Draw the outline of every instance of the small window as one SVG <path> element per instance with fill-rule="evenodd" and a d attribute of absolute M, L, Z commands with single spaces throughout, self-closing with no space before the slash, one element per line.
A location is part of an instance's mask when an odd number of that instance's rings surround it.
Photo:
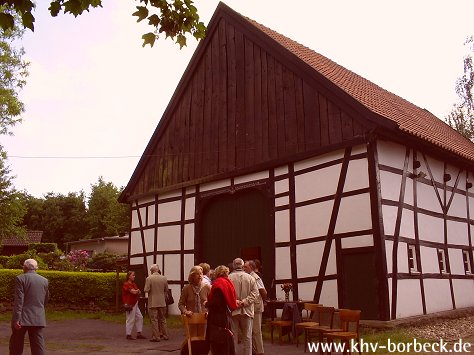
<path fill-rule="evenodd" d="M 470 254 L 468 250 L 463 250 L 462 252 L 463 258 L 463 262 L 466 275 L 467 274 L 472 274 L 471 263 L 469 255 Z"/>
<path fill-rule="evenodd" d="M 411 244 L 408 244 L 408 264 L 410 273 L 419 271 L 417 265 L 416 253 L 416 249 L 415 245 Z"/>
<path fill-rule="evenodd" d="M 446 273 L 446 267 L 445 256 L 445 252 L 443 249 L 439 249 L 437 250 L 439 269 L 440 269 L 440 273 Z"/>

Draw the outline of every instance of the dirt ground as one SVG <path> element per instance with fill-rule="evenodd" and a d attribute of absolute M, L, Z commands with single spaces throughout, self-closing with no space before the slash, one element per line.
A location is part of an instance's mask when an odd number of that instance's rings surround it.
<path fill-rule="evenodd" d="M 80 354 L 100 355 L 111 354 L 180 354 L 180 349 L 185 336 L 182 329 L 170 329 L 170 340 L 157 343 L 149 342 L 151 331 L 150 326 L 145 326 L 143 334 L 149 339 L 131 341 L 125 339 L 125 325 L 100 320 L 82 319 L 83 320 L 49 321 L 45 331 L 47 354 L 59 355 Z M 265 354 L 271 355 L 282 354 L 305 354 L 302 345 L 297 348 L 295 344 L 272 344 L 265 340 Z M 8 343 L 11 331 L 9 322 L 0 322 L 0 354 L 8 354 Z M 31 355 L 30 351 L 27 337 L 26 336 L 24 355 Z M 473 345 L 472 353 L 474 350 L 474 336 L 470 336 L 466 341 L 470 341 Z"/>
<path fill-rule="evenodd" d="M 143 333 L 148 339 L 131 341 L 125 339 L 125 325 L 98 320 L 82 319 L 84 320 L 49 321 L 45 331 L 47 354 L 59 355 L 80 354 L 96 355 L 115 354 L 179 354 L 184 337 L 184 332 L 180 329 L 170 329 L 170 340 L 157 343 L 150 342 L 151 331 L 150 327 L 145 326 Z M 302 345 L 297 349 L 295 344 L 273 345 L 266 341 L 265 346 L 265 354 L 304 354 Z M 8 343 L 11 331 L 9 322 L 1 322 L 0 327 L 0 354 L 8 354 Z M 30 349 L 26 335 L 24 355 L 30 355 Z"/>

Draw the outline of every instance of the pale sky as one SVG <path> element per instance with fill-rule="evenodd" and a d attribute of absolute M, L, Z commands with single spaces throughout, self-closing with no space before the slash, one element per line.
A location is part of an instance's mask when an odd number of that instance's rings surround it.
<path fill-rule="evenodd" d="M 49 193 L 90 192 L 90 185 L 96 183 L 100 175 L 120 188 L 127 184 L 197 45 L 196 39 L 188 37 L 188 47 L 182 50 L 170 40 L 159 39 L 153 48 L 142 48 L 141 35 L 150 29 L 144 24 L 137 24 L 132 14 L 139 1 L 127 0 L 104 0 L 104 6 L 76 18 L 65 14 L 53 19 L 46 11 L 49 1 L 41 0 L 36 11 L 35 33 L 27 31 L 23 43 L 27 58 L 31 63 L 27 86 L 20 95 L 26 106 L 23 122 L 13 129 L 14 137 L 0 137 L 10 157 L 9 164 L 16 188 L 37 197 Z M 474 34 L 474 0 L 439 1 L 435 0 L 346 0 L 303 0 L 295 1 L 265 0 L 226 0 L 226 4 L 238 12 L 314 50 L 373 82 L 442 118 L 448 114 L 456 100 L 455 81 L 463 72 L 463 57 L 467 52 L 463 44 L 467 37 Z M 207 25 L 218 3 L 213 0 L 200 0 L 195 2 L 202 20 Z"/>

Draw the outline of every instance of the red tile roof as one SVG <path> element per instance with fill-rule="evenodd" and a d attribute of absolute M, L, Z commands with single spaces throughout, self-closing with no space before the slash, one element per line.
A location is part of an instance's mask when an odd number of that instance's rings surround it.
<path fill-rule="evenodd" d="M 396 123 L 400 130 L 454 153 L 474 162 L 474 144 L 431 113 L 384 89 L 318 53 L 250 19 L 246 18 L 249 22 L 314 69 L 371 111 Z"/>
<path fill-rule="evenodd" d="M 4 246 L 27 246 L 32 243 L 40 243 L 42 238 L 43 231 L 28 231 L 24 239 L 17 236 L 8 237 L 3 239 L 1 243 Z"/>

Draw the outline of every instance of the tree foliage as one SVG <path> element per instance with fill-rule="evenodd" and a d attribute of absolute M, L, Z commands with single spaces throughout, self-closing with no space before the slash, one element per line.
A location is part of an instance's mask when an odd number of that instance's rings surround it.
<path fill-rule="evenodd" d="M 137 22 L 144 20 L 148 20 L 148 25 L 152 27 L 152 31 L 145 34 L 142 37 L 144 41 L 143 46 L 147 44 L 153 46 L 160 33 L 165 34 L 166 38 L 171 37 L 181 47 L 186 45 L 186 34 L 190 34 L 197 39 L 203 38 L 205 34 L 205 25 L 199 20 L 199 16 L 196 8 L 193 4 L 193 0 L 139 0 L 140 4 L 132 15 L 138 17 Z M 5 11 L 0 12 L 0 26 L 5 29 L 13 27 L 13 15 L 10 13 L 14 12 L 21 16 L 23 26 L 34 31 L 34 24 L 35 20 L 33 12 L 35 6 L 33 0 L 0 0 L 0 5 L 5 7 Z M 49 11 L 53 17 L 57 16 L 61 12 L 74 15 L 76 17 L 80 15 L 85 11 L 89 11 L 91 8 L 102 7 L 102 0 L 55 0 L 50 2 Z"/>
<path fill-rule="evenodd" d="M 19 90 L 25 85 L 25 79 L 27 75 L 28 63 L 22 59 L 24 52 L 23 48 L 18 48 L 14 45 L 17 40 L 21 38 L 23 32 L 15 27 L 17 16 L 11 15 L 12 23 L 12 27 L 7 30 L 0 30 L 0 135 L 11 134 L 11 128 L 16 124 L 21 121 L 20 115 L 24 110 L 24 106 L 18 97 Z M 26 210 L 22 196 L 13 186 L 13 177 L 7 163 L 7 154 L 2 145 L 0 143 L 0 242 L 4 237 L 15 236 L 25 236 L 25 230 L 21 225 L 21 221 Z M 0 7 L 0 11 L 5 12 L 5 8 Z"/>
<path fill-rule="evenodd" d="M 0 144 L 0 243 L 5 237 L 16 236 L 24 236 L 26 231 L 25 228 L 21 227 L 21 221 L 26 211 L 26 207 L 20 193 L 15 190 L 12 183 L 13 178 L 10 174 L 10 170 L 6 164 L 6 153 Z"/>
<path fill-rule="evenodd" d="M 15 27 L 5 30 L 1 30 L 0 41 L 0 134 L 11 134 L 10 128 L 21 121 L 20 115 L 24 112 L 24 105 L 19 99 L 18 95 L 20 91 L 26 83 L 27 71 L 29 63 L 23 60 L 24 49 L 15 47 L 15 42 L 22 37 L 24 31 Z M 4 9 L 0 5 L 0 10 Z"/>
<path fill-rule="evenodd" d="M 121 191 L 110 182 L 105 182 L 101 176 L 96 184 L 91 185 L 91 195 L 88 202 L 88 208 L 89 238 L 96 238 L 108 236 L 113 236 L 126 233 L 128 231 L 130 218 L 128 205 L 121 204 L 117 201 Z"/>
<path fill-rule="evenodd" d="M 464 74 L 456 81 L 456 92 L 459 98 L 459 102 L 453 105 L 452 111 L 446 118 L 447 123 L 465 137 L 474 142 L 474 103 L 473 99 L 474 91 L 474 70 L 472 56 L 472 52 L 474 52 L 474 39 L 472 35 L 466 40 L 465 45 L 469 47 L 470 53 L 465 56 L 463 61 L 464 67 Z"/>
<path fill-rule="evenodd" d="M 64 250 L 66 242 L 79 240 L 85 237 L 88 231 L 86 203 L 84 192 L 78 193 L 70 193 L 67 195 L 49 193 L 43 198 L 37 198 L 30 196 L 26 196 L 26 201 L 28 209 L 23 221 L 24 225 L 30 230 L 43 230 L 43 235 L 42 242 L 52 243 L 56 243 L 60 249 Z"/>

